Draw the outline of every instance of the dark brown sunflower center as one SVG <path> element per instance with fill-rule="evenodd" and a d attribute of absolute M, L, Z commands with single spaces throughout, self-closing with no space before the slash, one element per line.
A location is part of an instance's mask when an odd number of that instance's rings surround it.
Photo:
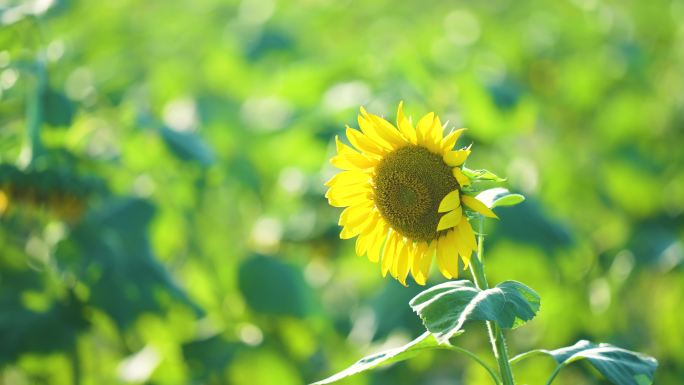
<path fill-rule="evenodd" d="M 441 157 L 420 146 L 407 146 L 399 149 L 387 155 L 376 167 L 375 185 L 374 190 L 375 202 L 384 219 L 396 230 L 405 237 L 419 241 L 429 241 L 435 239 L 438 234 L 436 230 L 441 214 L 437 212 L 441 201 L 450 191 L 460 188 L 449 166 L 445 164 Z"/>

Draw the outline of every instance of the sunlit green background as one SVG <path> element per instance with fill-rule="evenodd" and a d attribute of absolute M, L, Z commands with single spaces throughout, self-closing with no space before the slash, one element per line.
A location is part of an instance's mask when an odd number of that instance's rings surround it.
<path fill-rule="evenodd" d="M 434 110 L 453 127 L 469 127 L 462 144 L 474 143 L 469 167 L 489 169 L 508 178 L 506 186 L 529 197 L 522 206 L 499 210 L 501 220 L 487 225 L 487 270 L 493 283 L 512 278 L 526 283 L 542 295 L 542 311 L 532 322 L 508 335 L 512 354 L 536 347 L 557 348 L 584 338 L 645 352 L 660 359 L 655 384 L 681 384 L 684 369 L 684 1 L 573 0 L 569 1 L 500 0 L 488 1 L 184 0 L 170 1 L 0 0 L 0 384 L 182 384 L 297 385 L 324 378 L 372 352 L 399 345 L 421 333 L 421 324 L 405 303 L 421 289 L 380 278 L 380 267 L 354 255 L 352 241 L 338 240 L 337 210 L 326 204 L 323 182 L 334 172 L 327 160 L 345 124 L 355 125 L 358 106 L 393 119 L 400 99 L 413 117 Z M 489 380 L 481 368 L 454 353 L 429 353 L 394 367 L 348 379 L 344 384 L 487 384 Z M 552 360 L 540 356 L 514 367 L 520 384 L 541 384 L 552 369 Z M 482 328 L 473 324 L 459 343 L 492 359 Z M 560 374 L 556 384 L 598 384 L 580 364 Z"/>

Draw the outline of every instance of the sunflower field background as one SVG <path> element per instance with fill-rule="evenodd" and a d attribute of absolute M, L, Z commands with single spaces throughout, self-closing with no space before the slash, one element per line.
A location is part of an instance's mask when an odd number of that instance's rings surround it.
<path fill-rule="evenodd" d="M 680 384 L 684 379 L 684 29 L 684 1 L 534 0 L 455 1 L 209 0 L 140 1 L 4 0 L 0 2 L 0 384 L 173 384 L 298 385 L 324 378 L 371 352 L 403 344 L 423 331 L 406 302 L 422 288 L 411 281 L 408 288 L 378 274 L 380 268 L 354 255 L 354 244 L 339 240 L 338 210 L 327 205 L 323 183 L 334 172 L 327 160 L 334 151 L 334 137 L 355 121 L 359 106 L 392 119 L 400 99 L 413 119 L 434 110 L 453 127 L 469 127 L 462 143 L 474 143 L 473 163 L 507 177 L 507 186 L 528 196 L 525 204 L 498 211 L 501 219 L 487 227 L 488 272 L 493 283 L 509 278 L 525 282 L 542 296 L 541 313 L 509 338 L 512 354 L 534 347 L 554 349 L 585 338 L 644 352 L 660 360 L 655 384 Z M 381 371 L 349 378 L 342 384 L 487 384 L 486 372 L 460 356 L 427 354 Z M 514 368 L 520 384 L 541 384 L 553 366 L 550 359 L 534 358 Z M 560 374 L 557 384 L 600 384 L 579 364 Z M 476 328 L 460 342 L 477 353 L 489 350 L 483 331 Z"/>

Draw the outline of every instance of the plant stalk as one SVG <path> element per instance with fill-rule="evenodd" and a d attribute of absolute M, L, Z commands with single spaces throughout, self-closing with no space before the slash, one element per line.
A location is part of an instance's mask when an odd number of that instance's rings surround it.
<path fill-rule="evenodd" d="M 549 379 L 547 380 L 546 385 L 551 385 L 551 384 L 558 374 L 559 372 L 564 366 L 563 364 L 558 364 L 552 373 Z"/>
<path fill-rule="evenodd" d="M 462 353 L 466 355 L 475 361 L 486 370 L 496 385 L 500 385 L 501 381 L 498 377 L 495 371 L 480 358 L 480 357 L 466 349 L 451 345 L 449 345 L 447 349 Z"/>
<path fill-rule="evenodd" d="M 81 383 L 82 372 L 81 367 L 81 362 L 77 345 L 78 341 L 75 341 L 73 347 L 71 348 L 69 353 L 71 366 L 72 376 L 72 381 L 73 385 L 80 385 Z"/>
<path fill-rule="evenodd" d="M 41 155 L 44 149 L 41 141 L 40 132 L 43 121 L 43 96 L 47 83 L 45 65 L 41 57 L 34 63 L 35 86 L 27 102 L 26 111 L 26 120 L 28 144 L 30 152 L 29 164 L 33 163 L 34 160 Z"/>
<path fill-rule="evenodd" d="M 503 332 L 493 321 L 487 321 L 486 324 L 493 352 L 497 361 L 502 381 L 504 385 L 515 385 L 512 371 L 510 367 L 506 343 Z M 481 290 L 487 290 L 489 286 L 486 276 L 484 266 L 483 244 L 484 238 L 484 227 L 483 229 L 484 219 L 480 215 L 478 234 L 478 248 L 477 255 L 471 258 L 470 265 L 471 273 L 476 286 Z"/>
<path fill-rule="evenodd" d="M 544 350 L 539 349 L 535 349 L 537 350 L 532 350 L 518 355 L 509 359 L 509 363 L 512 365 L 517 363 L 530 357 L 537 355 L 541 355 L 546 354 Z"/>

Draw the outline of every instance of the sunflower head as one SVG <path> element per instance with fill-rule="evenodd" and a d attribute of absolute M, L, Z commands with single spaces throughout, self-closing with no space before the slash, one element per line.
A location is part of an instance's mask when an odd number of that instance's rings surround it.
<path fill-rule="evenodd" d="M 418 284 L 425 285 L 435 254 L 440 272 L 448 279 L 457 277 L 459 255 L 466 266 L 477 247 L 474 232 L 468 220 L 468 211 L 475 211 L 490 217 L 496 217 L 493 212 L 477 199 L 469 195 L 471 179 L 463 173 L 463 165 L 470 153 L 470 148 L 453 149 L 464 129 L 454 130 L 445 135 L 441 120 L 433 113 L 428 113 L 420 119 L 415 127 L 404 114 L 401 102 L 398 108 L 396 126 L 381 117 L 368 113 L 362 107 L 358 119 L 359 130 L 347 126 L 346 135 L 351 147 L 336 139 L 337 153 L 331 160 L 332 164 L 342 170 L 326 183 L 329 188 L 326 195 L 330 204 L 337 207 L 345 207 L 338 222 L 343 228 L 340 236 L 344 239 L 356 237 L 356 252 L 359 256 L 366 255 L 373 262 L 380 262 L 383 277 L 388 273 L 405 285 L 409 271 Z"/>

